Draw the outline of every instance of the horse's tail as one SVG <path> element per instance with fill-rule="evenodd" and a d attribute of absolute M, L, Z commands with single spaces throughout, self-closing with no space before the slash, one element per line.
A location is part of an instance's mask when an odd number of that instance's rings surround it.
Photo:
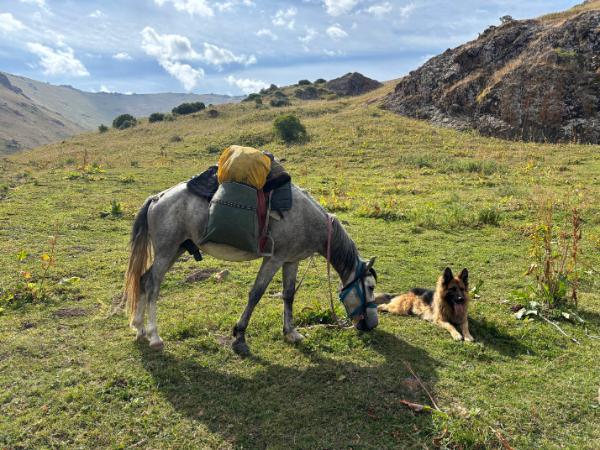
<path fill-rule="evenodd" d="M 141 278 L 148 268 L 152 255 L 152 245 L 148 233 L 148 225 L 147 220 L 148 210 L 153 198 L 149 197 L 146 201 L 136 216 L 132 229 L 130 243 L 130 256 L 127 271 L 125 277 L 125 283 L 124 294 L 127 304 L 127 308 L 130 320 L 132 322 L 140 298 Z"/>

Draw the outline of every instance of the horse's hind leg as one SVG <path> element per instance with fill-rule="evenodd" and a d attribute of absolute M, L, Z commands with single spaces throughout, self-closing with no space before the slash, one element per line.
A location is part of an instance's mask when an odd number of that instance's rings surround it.
<path fill-rule="evenodd" d="M 249 349 L 245 341 L 245 331 L 248 325 L 250 318 L 255 307 L 258 303 L 273 277 L 282 265 L 282 262 L 273 260 L 272 258 L 265 258 L 258 273 L 252 289 L 249 294 L 248 302 L 243 313 L 233 330 L 233 335 L 235 339 L 232 345 L 233 350 L 240 355 L 245 355 L 249 354 Z"/>
<path fill-rule="evenodd" d="M 295 329 L 293 322 L 293 303 L 296 290 L 296 280 L 298 268 L 298 262 L 293 263 L 285 263 L 282 270 L 283 280 L 283 297 L 284 307 L 283 330 L 285 340 L 291 343 L 295 343 L 300 341 L 305 337 Z"/>
<path fill-rule="evenodd" d="M 137 304 L 135 312 L 134 317 L 131 323 L 132 325 L 137 331 L 136 339 L 139 341 L 143 341 L 147 338 L 147 334 L 144 325 L 144 318 L 147 304 L 148 292 L 147 287 L 149 280 L 151 277 L 151 270 L 149 270 L 141 277 L 140 284 L 140 293 L 139 300 Z"/>
<path fill-rule="evenodd" d="M 147 283 L 143 286 L 146 288 L 148 315 L 148 322 L 147 333 L 150 347 L 156 349 L 160 349 L 164 346 L 163 341 L 158 334 L 157 323 L 157 302 L 161 283 L 166 273 L 175 261 L 184 251 L 178 248 L 176 253 L 156 255 L 149 273 L 149 277 Z"/>

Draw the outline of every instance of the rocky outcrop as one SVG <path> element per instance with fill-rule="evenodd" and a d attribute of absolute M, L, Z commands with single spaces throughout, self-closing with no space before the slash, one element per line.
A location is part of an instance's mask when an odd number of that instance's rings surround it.
<path fill-rule="evenodd" d="M 475 40 L 433 58 L 401 80 L 393 92 L 385 98 L 383 107 L 407 116 L 429 120 L 435 123 L 460 129 L 474 128 L 483 134 L 503 138 L 553 142 L 600 143 L 600 11 L 592 10 L 576 14 L 522 21 L 503 18 L 503 25 L 489 27 Z"/>
<path fill-rule="evenodd" d="M 348 73 L 341 77 L 329 81 L 325 84 L 326 89 L 340 96 L 353 96 L 360 95 L 383 86 L 381 82 L 371 79 L 357 72 L 353 73 Z"/>

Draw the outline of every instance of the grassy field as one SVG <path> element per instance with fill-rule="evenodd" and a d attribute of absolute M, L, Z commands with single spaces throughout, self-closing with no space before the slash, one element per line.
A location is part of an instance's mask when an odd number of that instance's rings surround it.
<path fill-rule="evenodd" d="M 0 308 L 0 448 L 89 447 L 135 448 L 500 448 L 507 443 L 516 448 L 598 448 L 600 437 L 599 371 L 600 335 L 599 255 L 600 245 L 600 147 L 594 146 L 529 144 L 496 140 L 434 127 L 380 110 L 374 100 L 392 87 L 388 86 L 357 99 L 303 102 L 287 108 L 256 109 L 253 104 L 219 106 L 219 118 L 210 118 L 204 113 L 158 124 L 143 123 L 132 130 L 93 133 L 0 160 L 0 286 L 8 292 L 30 275 L 35 282 L 43 278 L 43 256 L 51 251 L 50 236 L 57 236 L 54 263 L 45 280 L 51 299 Z M 166 345 L 161 353 L 136 344 L 123 314 L 109 314 L 121 292 L 131 220 L 146 197 L 194 175 L 216 161 L 220 148 L 233 143 L 257 146 L 283 158 L 295 181 L 343 220 L 364 257 L 378 255 L 379 291 L 398 292 L 414 286 L 432 286 L 444 267 L 469 268 L 473 285 L 483 283 L 470 311 L 474 344 L 452 341 L 447 332 L 415 318 L 382 316 L 379 327 L 370 334 L 313 326 L 314 317 L 327 313 L 327 281 L 323 258 L 309 272 L 295 303 L 296 321 L 307 338 L 297 347 L 283 342 L 279 274 L 254 313 L 246 336 L 254 356 L 242 360 L 230 350 L 230 330 L 244 307 L 258 264 L 182 258 L 167 275 L 159 304 L 159 326 Z M 577 346 L 546 322 L 517 320 L 512 316 L 510 293 L 531 283 L 524 274 L 530 264 L 528 230 L 538 219 L 536 209 L 544 197 L 556 200 L 558 222 L 567 217 L 570 205 L 578 205 L 585 220 L 580 301 L 581 326 L 562 320 L 559 326 L 582 343 Z M 311 137 L 305 144 L 286 147 L 272 137 L 272 121 L 285 110 L 299 115 Z M 404 364 L 409 363 L 431 392 L 444 414 L 414 414 L 400 400 L 431 404 Z M 213 278 L 189 284 L 185 278 L 200 268 L 228 269 L 231 275 L 221 284 Z"/>

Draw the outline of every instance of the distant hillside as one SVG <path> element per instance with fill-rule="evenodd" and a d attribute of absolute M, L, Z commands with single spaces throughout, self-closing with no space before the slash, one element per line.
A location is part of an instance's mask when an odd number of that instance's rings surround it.
<path fill-rule="evenodd" d="M 183 102 L 200 101 L 206 104 L 220 104 L 240 101 L 240 97 L 211 94 L 200 95 L 194 94 L 163 93 L 159 94 L 136 94 L 130 95 L 111 93 L 94 93 L 84 92 L 68 86 L 57 86 L 5 73 L 0 72 L 0 153 L 10 153 L 26 148 L 30 148 L 62 139 L 87 130 L 92 130 L 102 123 L 110 124 L 116 115 L 127 113 L 137 116 L 147 116 L 154 112 L 166 112 Z"/>
<path fill-rule="evenodd" d="M 597 33 L 600 28 L 600 0 L 586 2 L 567 11 L 548 15 L 537 19 L 518 21 L 504 16 L 502 25 L 489 27 L 475 40 L 433 58 L 397 83 L 396 90 L 385 98 L 384 107 L 408 116 L 430 120 L 435 123 L 460 129 L 473 128 L 484 134 L 503 138 L 555 142 L 600 143 L 600 40 Z"/>

